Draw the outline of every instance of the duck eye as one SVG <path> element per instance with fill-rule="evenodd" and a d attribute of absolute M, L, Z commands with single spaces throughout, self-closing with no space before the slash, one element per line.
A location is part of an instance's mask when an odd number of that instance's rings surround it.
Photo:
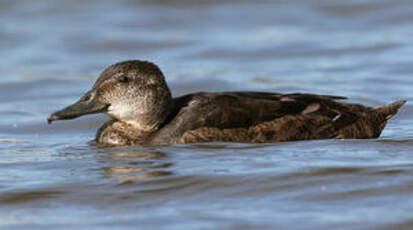
<path fill-rule="evenodd" d="M 126 83 L 128 83 L 130 80 L 130 78 L 124 75 L 119 78 L 119 82 Z"/>

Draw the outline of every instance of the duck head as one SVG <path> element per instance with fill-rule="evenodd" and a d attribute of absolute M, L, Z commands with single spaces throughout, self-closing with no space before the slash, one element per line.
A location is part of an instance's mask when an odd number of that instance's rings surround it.
<path fill-rule="evenodd" d="M 135 126 L 140 129 L 149 130 L 157 127 L 163 123 L 167 116 L 172 102 L 172 98 L 162 72 L 155 64 L 149 62 L 133 60 L 117 63 L 104 70 L 93 86 L 91 90 L 86 93 L 75 103 L 50 115 L 47 119 L 49 123 L 56 120 L 73 119 L 86 114 L 104 113 L 116 120 L 123 121 Z"/>

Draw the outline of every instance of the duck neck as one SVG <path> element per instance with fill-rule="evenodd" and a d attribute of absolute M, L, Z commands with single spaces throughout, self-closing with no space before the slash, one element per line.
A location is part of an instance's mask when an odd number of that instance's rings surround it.
<path fill-rule="evenodd" d="M 129 126 L 136 130 L 138 130 L 144 132 L 153 132 L 159 129 L 160 127 L 164 122 L 166 118 L 166 115 L 157 115 L 159 116 L 148 115 L 144 114 L 146 115 L 140 115 L 139 118 L 132 120 L 127 120 L 122 122 L 126 123 Z"/>
<path fill-rule="evenodd" d="M 168 94 L 164 95 L 160 98 L 158 98 L 151 103 L 150 102 L 151 106 L 147 106 L 145 110 L 140 112 L 134 119 L 128 120 L 123 121 L 134 128 L 134 129 L 146 132 L 153 132 L 159 129 L 166 121 L 168 117 L 173 105 L 172 98 L 168 89 Z"/>

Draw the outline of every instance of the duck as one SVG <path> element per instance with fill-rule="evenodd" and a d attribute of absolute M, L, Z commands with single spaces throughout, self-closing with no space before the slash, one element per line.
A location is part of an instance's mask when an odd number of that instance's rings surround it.
<path fill-rule="evenodd" d="M 113 64 L 104 70 L 94 84 L 91 90 L 85 93 L 77 102 L 51 114 L 47 119 L 49 124 L 57 120 L 73 119 L 88 114 L 103 113 L 112 118 L 97 131 L 95 141 L 97 145 L 105 147 L 118 146 L 158 146 L 204 142 L 221 142 L 264 143 L 305 140 L 332 139 L 362 139 L 379 137 L 388 120 L 396 114 L 406 101 L 400 100 L 376 107 L 369 107 L 358 104 L 343 102 L 348 98 L 340 96 L 299 93 L 284 94 L 272 92 L 239 91 L 229 92 L 197 92 L 173 98 L 171 94 L 163 73 L 157 65 L 149 61 L 133 60 L 128 60 Z"/>

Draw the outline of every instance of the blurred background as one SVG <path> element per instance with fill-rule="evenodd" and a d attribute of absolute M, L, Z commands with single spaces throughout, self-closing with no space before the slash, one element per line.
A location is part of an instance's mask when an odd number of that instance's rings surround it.
<path fill-rule="evenodd" d="M 57 226 L 99 228 L 144 226 L 148 228 L 207 229 L 283 228 L 300 229 L 297 223 L 307 223 L 317 229 L 346 228 L 356 229 L 377 228 L 410 228 L 412 203 L 410 186 L 413 181 L 413 159 L 409 153 L 413 152 L 412 108 L 410 101 L 391 122 L 378 140 L 321 141 L 260 145 L 214 144 L 179 146 L 156 148 L 98 149 L 87 143 L 106 119 L 103 115 L 90 116 L 46 126 L 46 117 L 52 112 L 72 103 L 90 87 L 104 69 L 115 62 L 131 59 L 149 60 L 160 65 L 175 96 L 197 91 L 252 90 L 283 92 L 306 92 L 349 96 L 351 101 L 373 106 L 400 99 L 413 100 L 413 1 L 370 0 L 326 1 L 319 0 L 225 1 L 156 0 L 152 1 L 65 0 L 57 1 L 1 0 L 0 5 L 0 188 L 0 227 L 53 229 Z"/>

